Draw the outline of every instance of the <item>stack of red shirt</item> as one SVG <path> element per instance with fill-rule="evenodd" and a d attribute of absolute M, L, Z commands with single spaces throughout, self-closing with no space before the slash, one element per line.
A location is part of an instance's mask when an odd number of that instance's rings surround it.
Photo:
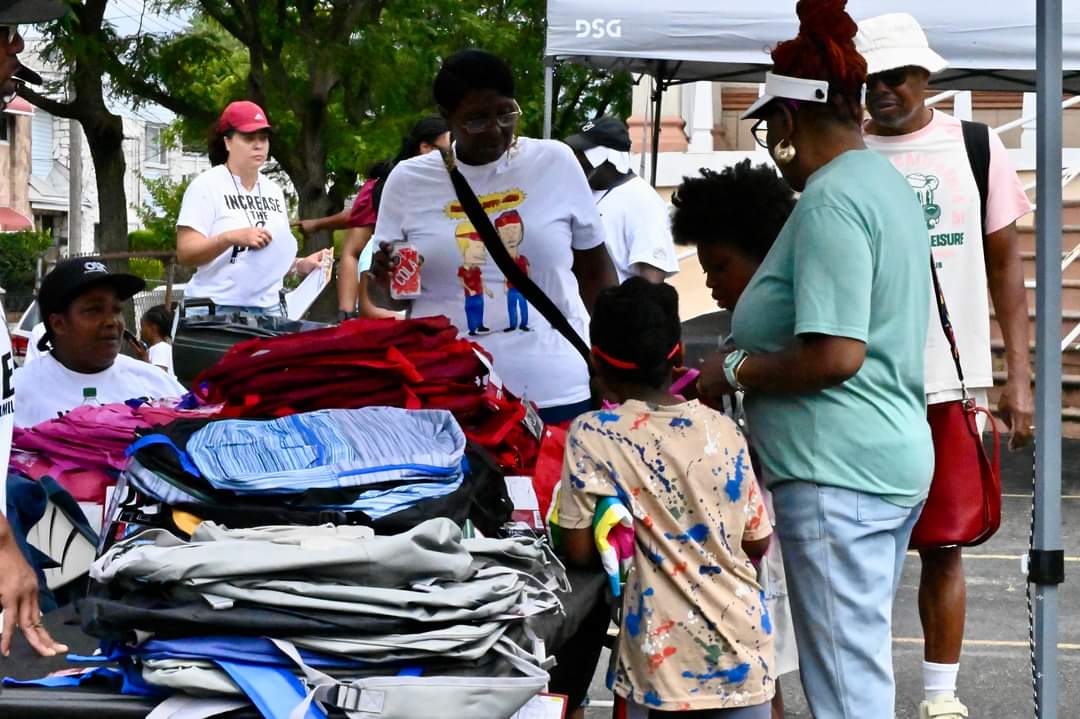
<path fill-rule="evenodd" d="M 250 340 L 233 346 L 220 361 L 197 377 L 194 391 L 203 401 L 223 405 L 220 417 L 277 417 L 320 409 L 389 406 L 411 409 L 444 409 L 453 412 L 469 438 L 492 452 L 505 468 L 519 472 L 531 470 L 539 443 L 523 425 L 526 409 L 520 401 L 490 385 L 489 358 L 480 346 L 458 338 L 459 331 L 444 316 L 410 320 L 349 320 L 336 327 L 271 338 Z"/>

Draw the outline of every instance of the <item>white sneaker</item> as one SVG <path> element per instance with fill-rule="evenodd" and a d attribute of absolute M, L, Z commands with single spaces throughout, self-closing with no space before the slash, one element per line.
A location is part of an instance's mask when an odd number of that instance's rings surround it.
<path fill-rule="evenodd" d="M 965 719 L 969 716 L 967 707 L 954 696 L 950 695 L 942 695 L 928 701 L 924 701 L 920 704 L 919 715 L 920 719 Z"/>

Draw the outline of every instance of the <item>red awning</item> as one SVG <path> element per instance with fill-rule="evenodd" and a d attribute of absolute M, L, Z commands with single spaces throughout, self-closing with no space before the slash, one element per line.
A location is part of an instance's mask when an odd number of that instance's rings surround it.
<path fill-rule="evenodd" d="M 26 99 L 16 96 L 4 109 L 5 113 L 13 114 L 32 115 L 34 114 L 35 110 L 34 106 L 29 103 Z"/>
<path fill-rule="evenodd" d="M 32 229 L 34 226 L 33 222 L 21 214 L 10 208 L 4 207 L 0 207 L 0 232 L 15 232 L 23 230 Z"/>

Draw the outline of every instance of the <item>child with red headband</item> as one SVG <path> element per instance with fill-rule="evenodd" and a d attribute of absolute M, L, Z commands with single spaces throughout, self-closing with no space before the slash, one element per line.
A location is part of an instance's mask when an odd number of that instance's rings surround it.
<path fill-rule="evenodd" d="M 682 401 L 670 393 L 673 369 L 682 358 L 677 293 L 672 287 L 635 277 L 599 295 L 590 326 L 595 365 L 608 393 L 619 400 L 620 407 L 584 415 L 574 422 L 567 439 L 559 522 L 563 529 L 568 559 L 574 564 L 597 564 L 598 556 L 591 528 L 598 500 L 617 496 L 635 518 L 635 552 L 625 586 L 617 660 L 608 680 L 615 694 L 648 709 L 651 717 L 666 717 L 671 711 L 689 719 L 768 719 L 774 690 L 772 625 L 751 559 L 765 552 L 771 531 L 743 437 L 729 418 L 695 401 Z"/>

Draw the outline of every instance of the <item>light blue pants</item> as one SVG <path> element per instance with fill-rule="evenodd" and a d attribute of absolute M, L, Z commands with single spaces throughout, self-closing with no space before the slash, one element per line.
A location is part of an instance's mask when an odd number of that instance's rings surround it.
<path fill-rule="evenodd" d="M 905 509 L 873 495 L 805 482 L 786 482 L 772 485 L 777 532 L 781 540 L 804 691 L 815 719 L 888 719 L 895 716 L 895 689 L 892 667 L 892 608 L 911 533 L 923 505 Z"/>

